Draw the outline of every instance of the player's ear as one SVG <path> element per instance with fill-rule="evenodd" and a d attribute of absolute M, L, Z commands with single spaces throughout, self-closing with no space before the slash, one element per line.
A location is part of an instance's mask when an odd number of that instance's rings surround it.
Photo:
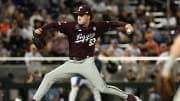
<path fill-rule="evenodd" d="M 90 14 L 90 20 L 94 19 L 93 18 L 92 14 L 91 16 Z"/>
<path fill-rule="evenodd" d="M 89 20 L 91 20 L 91 16 L 89 15 L 87 16 Z"/>

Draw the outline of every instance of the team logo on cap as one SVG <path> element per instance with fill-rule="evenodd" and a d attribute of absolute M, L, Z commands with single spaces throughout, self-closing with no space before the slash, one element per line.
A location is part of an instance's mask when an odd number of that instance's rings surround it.
<path fill-rule="evenodd" d="M 78 10 L 79 11 L 84 7 L 80 6 Z"/>
<path fill-rule="evenodd" d="M 93 31 L 96 31 L 96 27 L 94 25 L 93 27 Z"/>

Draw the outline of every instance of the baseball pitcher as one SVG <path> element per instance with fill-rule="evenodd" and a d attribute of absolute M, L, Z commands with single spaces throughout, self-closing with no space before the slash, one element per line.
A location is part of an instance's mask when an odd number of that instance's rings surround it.
<path fill-rule="evenodd" d="M 34 33 L 35 33 L 34 40 L 40 42 L 37 39 L 38 36 L 42 35 L 44 31 L 50 30 L 55 29 L 53 30 L 58 30 L 63 33 L 67 35 L 69 42 L 69 55 L 70 59 L 62 65 L 53 70 L 45 75 L 37 91 L 34 96 L 32 101 L 40 101 L 41 99 L 52 85 L 55 82 L 74 75 L 77 74 L 82 76 L 89 80 L 100 92 L 105 93 L 116 95 L 122 98 L 127 101 L 141 101 L 139 98 L 131 94 L 129 94 L 121 90 L 116 87 L 108 85 L 104 82 L 99 73 L 94 62 L 94 58 L 93 57 L 95 45 L 97 38 L 105 32 L 111 27 L 116 27 L 123 26 L 128 32 L 133 30 L 133 28 L 131 25 L 121 21 L 111 21 L 93 22 L 91 21 L 92 17 L 92 12 L 90 8 L 86 5 L 81 5 L 78 10 L 73 13 L 77 14 L 77 20 L 78 21 L 65 23 L 57 22 L 47 24 L 42 27 L 35 30 Z"/>

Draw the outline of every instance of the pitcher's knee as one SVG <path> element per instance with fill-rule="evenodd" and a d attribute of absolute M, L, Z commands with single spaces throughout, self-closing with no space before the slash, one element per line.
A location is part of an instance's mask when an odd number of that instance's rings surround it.
<path fill-rule="evenodd" d="M 46 73 L 43 79 L 44 80 L 47 82 L 52 83 L 54 82 L 53 77 L 51 73 L 47 73 L 47 75 Z"/>
<path fill-rule="evenodd" d="M 106 85 L 102 86 L 96 88 L 101 92 L 106 92 L 107 87 L 105 86 Z"/>

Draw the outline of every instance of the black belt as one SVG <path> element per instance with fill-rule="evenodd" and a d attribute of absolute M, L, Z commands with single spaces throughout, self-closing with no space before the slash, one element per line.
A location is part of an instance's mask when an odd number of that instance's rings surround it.
<path fill-rule="evenodd" d="M 83 58 L 77 57 L 70 57 L 71 60 L 77 60 L 78 61 L 88 58 L 90 56 L 87 56 Z"/>

